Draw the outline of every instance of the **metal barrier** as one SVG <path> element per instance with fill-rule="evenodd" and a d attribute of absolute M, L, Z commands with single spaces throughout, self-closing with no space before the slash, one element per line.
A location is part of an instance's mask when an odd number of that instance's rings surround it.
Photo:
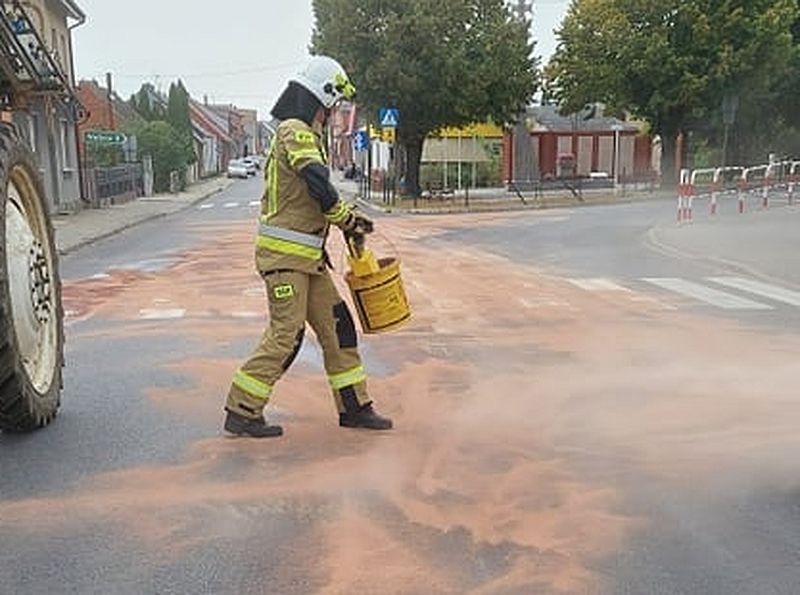
<path fill-rule="evenodd" d="M 710 214 L 713 216 L 719 213 L 721 198 L 726 194 L 735 193 L 738 204 L 738 212 L 744 214 L 747 208 L 747 196 L 759 196 L 762 208 L 769 208 L 772 193 L 777 189 L 786 188 L 786 198 L 789 205 L 793 205 L 795 201 L 795 194 L 800 183 L 800 161 L 782 161 L 764 165 L 746 168 L 737 166 L 691 170 L 685 169 L 681 171 L 680 182 L 678 189 L 678 222 L 691 222 L 694 218 L 694 204 L 698 199 L 710 198 Z"/>
<path fill-rule="evenodd" d="M 89 208 L 99 208 L 129 201 L 144 195 L 144 180 L 142 163 L 133 163 L 110 168 L 88 168 L 84 170 L 84 196 Z"/>

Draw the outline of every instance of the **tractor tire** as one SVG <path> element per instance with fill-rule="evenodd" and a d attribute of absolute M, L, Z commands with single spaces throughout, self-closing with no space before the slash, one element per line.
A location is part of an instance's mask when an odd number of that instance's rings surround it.
<path fill-rule="evenodd" d="M 55 418 L 60 402 L 64 356 L 63 311 L 61 300 L 61 287 L 53 230 L 38 168 L 32 154 L 19 138 L 11 125 L 0 122 L 0 430 L 8 432 L 25 432 L 46 426 Z"/>

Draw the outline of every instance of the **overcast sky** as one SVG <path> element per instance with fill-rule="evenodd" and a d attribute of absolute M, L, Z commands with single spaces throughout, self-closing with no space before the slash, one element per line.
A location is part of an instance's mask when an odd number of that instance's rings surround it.
<path fill-rule="evenodd" d="M 201 100 L 206 93 L 211 101 L 258 109 L 261 117 L 265 118 L 288 78 L 305 61 L 313 26 L 311 0 L 228 0 L 210 5 L 196 0 L 138 0 L 132 3 L 116 0 L 77 0 L 89 19 L 87 23 L 75 31 L 76 74 L 78 78 L 103 79 L 107 71 L 113 74 L 117 91 L 126 99 L 147 80 L 166 89 L 171 81 L 181 77 L 192 95 Z M 537 40 L 537 54 L 548 58 L 555 46 L 554 30 L 565 13 L 570 0 L 536 0 L 534 34 Z"/>

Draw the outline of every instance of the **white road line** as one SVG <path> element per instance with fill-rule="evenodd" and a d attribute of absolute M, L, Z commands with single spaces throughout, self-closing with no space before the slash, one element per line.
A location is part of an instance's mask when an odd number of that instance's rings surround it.
<path fill-rule="evenodd" d="M 261 205 L 261 201 L 251 201 L 249 204 L 250 207 L 254 207 L 259 206 Z"/>
<path fill-rule="evenodd" d="M 696 283 L 677 278 L 644 278 L 643 281 L 673 292 L 686 296 L 726 310 L 773 310 L 771 306 L 737 296 Z"/>
<path fill-rule="evenodd" d="M 139 311 L 139 318 L 142 320 L 174 320 L 183 318 L 186 313 L 186 309 L 144 309 Z"/>
<path fill-rule="evenodd" d="M 469 309 L 463 301 L 455 299 L 438 299 L 433 302 L 437 308 L 437 309 L 451 311 L 459 311 L 463 310 L 465 311 Z"/>
<path fill-rule="evenodd" d="M 227 209 L 237 208 L 239 205 L 239 203 L 237 202 L 230 202 L 224 204 L 224 208 Z"/>
<path fill-rule="evenodd" d="M 518 301 L 523 308 L 530 309 L 555 308 L 560 308 L 573 309 L 571 305 L 566 301 L 555 298 L 547 297 L 539 297 L 532 300 L 524 298 L 517 298 Z"/>
<path fill-rule="evenodd" d="M 713 282 L 718 284 L 747 292 L 791 305 L 800 307 L 800 292 L 791 290 L 754 280 L 735 277 L 715 277 L 709 279 Z"/>
<path fill-rule="evenodd" d="M 255 287 L 244 290 L 241 294 L 247 297 L 266 297 L 267 294 L 266 289 L 263 285 L 258 287 Z"/>
<path fill-rule="evenodd" d="M 631 290 L 616 283 L 610 279 L 600 278 L 591 278 L 587 279 L 566 279 L 569 283 L 577 287 L 586 291 L 598 291 L 621 292 L 630 293 Z"/>
<path fill-rule="evenodd" d="M 260 319 L 265 318 L 265 314 L 257 312 L 250 312 L 246 311 L 236 312 L 236 311 L 231 313 L 231 317 L 237 319 Z"/>
<path fill-rule="evenodd" d="M 203 204 L 198 207 L 198 210 L 206 210 L 214 208 L 216 206 L 213 204 Z"/>

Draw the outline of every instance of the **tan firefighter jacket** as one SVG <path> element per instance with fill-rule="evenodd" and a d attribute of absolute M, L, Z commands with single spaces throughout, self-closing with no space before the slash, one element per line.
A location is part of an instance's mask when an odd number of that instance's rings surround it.
<path fill-rule="evenodd" d="M 323 213 L 319 202 L 310 195 L 307 184 L 301 172 L 303 168 L 313 163 L 326 164 L 327 158 L 321 137 L 321 133 L 301 120 L 289 119 L 279 125 L 273 140 L 265 171 L 266 187 L 263 199 L 257 243 L 256 259 L 259 271 L 294 270 L 312 274 L 324 272 L 325 265 L 324 248 L 330 224 L 340 224 L 350 216 L 351 206 L 340 199 L 329 212 Z"/>

